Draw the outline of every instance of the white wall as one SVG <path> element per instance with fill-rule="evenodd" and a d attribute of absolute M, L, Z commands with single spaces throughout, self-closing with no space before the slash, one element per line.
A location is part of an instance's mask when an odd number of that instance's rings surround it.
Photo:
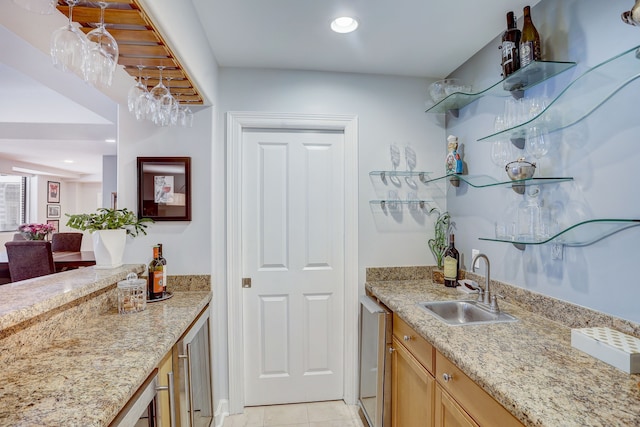
<path fill-rule="evenodd" d="M 640 298 L 640 287 L 633 271 L 640 227 L 627 230 L 583 248 L 564 248 L 564 260 L 551 260 L 549 245 L 528 248 L 522 252 L 511 245 L 481 241 L 477 237 L 493 237 L 495 220 L 511 214 L 523 197 L 505 188 L 477 189 L 463 187 L 458 190 L 448 189 L 448 206 L 457 225 L 456 243 L 465 260 L 464 267 L 470 269 L 471 248 L 476 248 L 487 254 L 492 262 L 491 268 L 492 278 L 634 321 L 640 321 L 640 313 L 637 302 Z M 636 180 L 627 178 L 629 172 L 635 170 L 640 159 L 637 137 L 640 125 L 637 118 L 639 103 L 640 81 L 635 81 L 617 94 L 588 118 L 569 129 L 550 135 L 556 151 L 539 161 L 537 173 L 574 177 L 574 182 L 544 186 L 542 195 L 548 205 L 558 209 L 560 224 L 568 226 L 577 221 L 598 218 L 640 218 L 640 202 Z M 526 96 L 554 95 L 560 92 L 569 82 L 591 67 L 640 43 L 640 29 L 622 23 L 620 13 L 632 7 L 632 2 L 621 0 L 602 2 L 595 0 L 545 0 L 532 9 L 533 20 L 542 37 L 545 59 L 578 62 L 576 68 L 527 92 Z M 490 161 L 491 143 L 475 141 L 493 132 L 493 119 L 503 111 L 502 98 L 486 98 L 461 110 L 459 119 L 448 117 L 448 131 L 468 142 L 465 159 L 471 174 L 485 174 L 506 179 L 505 171 Z M 499 81 L 499 58 L 496 39 L 453 74 L 474 83 L 479 90 L 483 84 Z"/>
<path fill-rule="evenodd" d="M 221 94 L 218 121 L 223 124 L 225 112 L 232 111 L 288 112 L 327 114 L 356 114 L 359 122 L 359 252 L 360 284 L 364 282 L 364 268 L 370 266 L 395 265 L 421 265 L 433 263 L 433 258 L 427 247 L 426 241 L 431 230 L 431 221 L 424 216 L 412 217 L 406 214 L 399 218 L 378 218 L 370 209 L 369 200 L 379 198 L 369 177 L 370 170 L 391 170 L 390 143 L 396 143 L 402 151 L 401 170 L 405 170 L 404 146 L 409 143 L 417 153 L 417 170 L 438 171 L 443 169 L 446 145 L 444 129 L 433 121 L 428 120 L 424 113 L 429 81 L 425 79 L 340 73 L 331 73 L 223 68 L 220 73 Z M 399 192 L 406 195 L 406 187 Z"/>

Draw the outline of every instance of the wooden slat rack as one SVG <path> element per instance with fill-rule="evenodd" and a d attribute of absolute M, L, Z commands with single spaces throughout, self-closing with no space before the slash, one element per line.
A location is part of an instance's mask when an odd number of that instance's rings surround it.
<path fill-rule="evenodd" d="M 170 77 L 170 82 L 164 81 L 165 85 L 169 87 L 174 97 L 181 103 L 187 103 L 191 105 L 202 105 L 204 100 L 202 96 L 185 70 L 140 4 L 137 0 L 109 0 L 105 13 L 105 25 L 110 34 L 116 39 L 119 49 L 119 62 L 129 74 L 136 78 L 139 74 L 138 65 L 146 67 L 142 70 L 142 77 L 149 76 L 147 83 L 149 90 L 158 83 L 159 73 L 158 66 L 164 66 L 162 73 L 163 78 Z M 98 26 L 100 19 L 100 8 L 97 2 L 86 2 L 80 1 L 73 9 L 73 21 L 79 24 L 83 32 L 87 33 Z M 57 9 L 68 17 L 69 7 L 65 0 L 58 0 Z"/>

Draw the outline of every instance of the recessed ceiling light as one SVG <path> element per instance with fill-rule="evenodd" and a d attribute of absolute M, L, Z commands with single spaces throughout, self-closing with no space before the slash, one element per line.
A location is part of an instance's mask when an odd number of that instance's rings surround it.
<path fill-rule="evenodd" d="M 74 160 L 66 159 L 68 160 L 63 160 L 64 163 L 70 164 L 74 163 Z"/>
<path fill-rule="evenodd" d="M 110 139 L 105 139 L 105 142 L 110 143 L 115 143 L 116 141 L 116 139 L 114 138 L 108 138 Z"/>
<path fill-rule="evenodd" d="M 357 29 L 358 25 L 358 21 L 351 17 L 340 17 L 333 20 L 331 24 L 331 28 L 334 32 L 341 33 L 349 33 Z"/>

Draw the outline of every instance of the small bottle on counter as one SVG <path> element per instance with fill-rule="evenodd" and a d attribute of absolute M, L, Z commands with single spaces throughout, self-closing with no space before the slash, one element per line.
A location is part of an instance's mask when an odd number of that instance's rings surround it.
<path fill-rule="evenodd" d="M 524 9 L 524 21 L 520 43 L 520 67 L 524 68 L 532 62 L 541 60 L 541 45 L 539 33 L 533 23 L 530 12 L 530 6 L 526 6 Z"/>
<path fill-rule="evenodd" d="M 165 258 L 163 256 L 163 245 L 160 243 L 156 244 L 159 248 L 159 258 L 162 263 L 163 267 L 163 283 L 164 291 L 166 294 L 167 282 L 168 284 L 167 277 L 167 262 Z"/>
<path fill-rule="evenodd" d="M 459 253 L 455 247 L 454 239 L 454 234 L 450 234 L 449 241 L 449 245 L 444 254 L 444 282 L 445 286 L 450 287 L 455 287 L 459 284 L 457 283 L 459 271 Z"/>
<path fill-rule="evenodd" d="M 502 37 L 502 42 L 500 47 L 502 60 L 501 62 L 502 70 L 502 77 L 505 78 L 520 68 L 520 61 L 519 48 L 521 37 L 521 32 L 517 29 L 517 25 L 514 13 L 515 12 L 511 11 L 506 14 L 507 24 L 507 28 Z"/>
<path fill-rule="evenodd" d="M 159 256 L 159 246 L 153 246 L 153 258 L 150 262 L 148 268 L 148 300 L 155 300 L 163 297 L 165 289 L 163 278 L 163 266 Z"/>

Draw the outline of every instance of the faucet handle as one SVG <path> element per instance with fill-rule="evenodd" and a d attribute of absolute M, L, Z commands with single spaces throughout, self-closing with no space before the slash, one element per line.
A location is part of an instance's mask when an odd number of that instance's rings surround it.
<path fill-rule="evenodd" d="M 499 313 L 500 311 L 497 300 L 497 296 L 496 294 L 492 294 L 490 300 L 490 304 L 489 308 L 490 312 L 495 313 Z"/>

